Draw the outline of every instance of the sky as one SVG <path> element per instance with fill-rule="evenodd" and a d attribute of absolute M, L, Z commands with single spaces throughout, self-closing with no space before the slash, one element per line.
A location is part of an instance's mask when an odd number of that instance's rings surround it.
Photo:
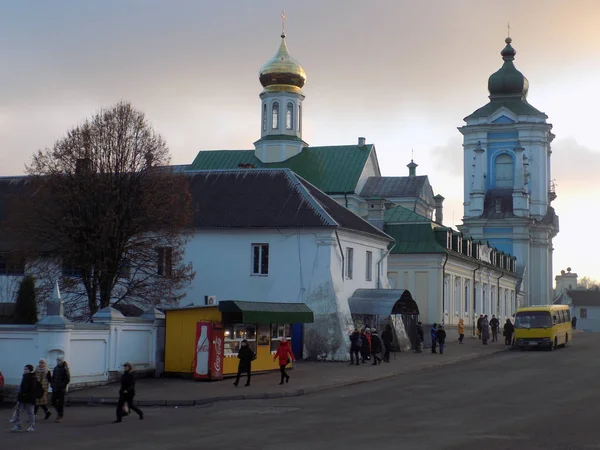
<path fill-rule="evenodd" d="M 560 232 L 554 241 L 554 274 L 570 266 L 579 275 L 600 279 L 600 270 L 596 260 L 600 247 L 597 233 L 600 161 L 597 108 L 600 103 L 600 3 L 596 0 L 506 0 L 500 3 L 477 0 L 431 0 L 424 2 L 397 0 L 302 0 L 230 0 L 222 2 L 203 0 L 110 0 L 83 2 L 79 0 L 0 2 L 0 175 L 22 174 L 35 151 L 51 146 L 71 128 L 100 110 L 125 99 L 144 112 L 156 130 L 167 140 L 175 164 L 190 163 L 200 149 L 251 149 L 260 135 L 259 67 L 278 50 L 282 10 L 286 10 L 287 47 L 307 72 L 303 118 L 304 140 L 311 145 L 341 145 L 355 143 L 360 135 L 375 144 L 383 176 L 406 176 L 413 149 L 418 174 L 427 174 L 434 189 L 445 197 L 444 223 L 453 227 L 461 223 L 463 154 L 458 127 L 465 125 L 462 119 L 487 102 L 487 78 L 500 67 L 508 22 L 516 54 L 515 64 L 530 80 L 528 102 L 548 115 L 557 139 L 553 142 L 552 166 L 558 197 L 553 204 L 560 218 Z"/>

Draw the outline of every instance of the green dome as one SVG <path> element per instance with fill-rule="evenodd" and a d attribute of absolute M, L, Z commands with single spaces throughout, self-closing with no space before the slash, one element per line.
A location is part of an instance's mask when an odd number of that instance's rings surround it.
<path fill-rule="evenodd" d="M 505 41 L 507 45 L 501 52 L 504 62 L 503 66 L 496 72 L 489 77 L 488 84 L 488 89 L 491 97 L 506 96 L 518 96 L 526 100 L 529 87 L 529 83 L 527 79 L 521 72 L 517 70 L 513 63 L 516 52 L 511 45 L 512 39 L 508 36 Z"/>

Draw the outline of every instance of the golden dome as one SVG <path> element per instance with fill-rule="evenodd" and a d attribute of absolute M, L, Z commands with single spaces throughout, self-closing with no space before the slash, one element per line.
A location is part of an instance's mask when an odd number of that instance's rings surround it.
<path fill-rule="evenodd" d="M 261 67 L 259 74 L 259 80 L 266 91 L 276 91 L 299 92 L 306 82 L 306 74 L 303 68 L 289 53 L 285 39 L 285 32 L 281 36 L 282 40 L 278 50 L 274 56 Z"/>

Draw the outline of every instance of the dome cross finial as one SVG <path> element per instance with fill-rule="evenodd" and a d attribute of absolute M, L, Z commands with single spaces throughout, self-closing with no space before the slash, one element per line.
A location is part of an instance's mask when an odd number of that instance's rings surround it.
<path fill-rule="evenodd" d="M 507 29 L 508 27 L 508 32 L 507 37 L 510 38 L 510 31 L 511 27 L 510 26 L 510 22 L 508 22 Z"/>
<path fill-rule="evenodd" d="M 285 10 L 283 10 L 281 15 L 282 23 L 282 34 L 281 36 L 282 38 L 286 36 L 285 33 L 285 24 L 287 20 L 285 13 Z"/>

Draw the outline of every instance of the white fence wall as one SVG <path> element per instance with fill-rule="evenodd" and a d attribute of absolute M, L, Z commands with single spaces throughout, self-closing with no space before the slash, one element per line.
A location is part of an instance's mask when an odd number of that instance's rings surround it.
<path fill-rule="evenodd" d="M 70 389 L 80 388 L 92 385 L 104 384 L 116 380 L 124 362 L 130 361 L 137 370 L 152 374 L 156 374 L 156 368 L 162 366 L 162 362 L 157 360 L 160 356 L 158 339 L 163 335 L 161 328 L 164 328 L 164 315 L 157 312 L 146 314 L 140 318 L 126 318 L 113 308 L 107 308 L 94 317 L 94 323 L 84 324 L 69 324 L 49 326 L 41 325 L 0 325 L 0 370 L 4 376 L 7 387 L 20 385 L 24 365 L 29 364 L 36 366 L 40 358 L 45 358 L 50 368 L 54 367 L 57 356 L 64 356 L 70 367 L 71 377 Z"/>

